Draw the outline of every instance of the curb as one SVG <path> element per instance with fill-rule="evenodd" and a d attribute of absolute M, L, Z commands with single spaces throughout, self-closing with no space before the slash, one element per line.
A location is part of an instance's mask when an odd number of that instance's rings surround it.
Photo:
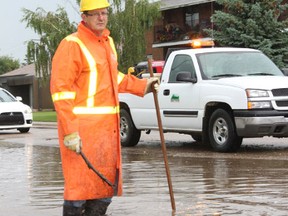
<path fill-rule="evenodd" d="M 57 126 L 57 122 L 33 122 L 32 127 L 37 128 L 55 128 L 56 130 Z"/>

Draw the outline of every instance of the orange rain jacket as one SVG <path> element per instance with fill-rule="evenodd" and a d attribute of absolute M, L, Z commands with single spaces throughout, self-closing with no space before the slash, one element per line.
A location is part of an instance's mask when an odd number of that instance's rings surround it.
<path fill-rule="evenodd" d="M 98 37 L 81 22 L 78 27 L 78 31 L 66 37 L 60 44 L 53 58 L 50 87 L 53 100 L 57 114 L 58 124 L 58 132 L 62 162 L 63 175 L 65 180 L 64 191 L 64 200 L 84 200 L 111 197 L 113 196 L 113 189 L 99 178 L 93 171 L 88 168 L 81 156 L 65 147 L 63 142 L 64 136 L 74 132 L 79 132 L 82 142 L 82 151 L 94 167 L 112 183 L 119 179 L 117 195 L 122 195 L 122 189 L 121 150 L 120 139 L 119 102 L 118 97 L 118 92 L 127 92 L 143 97 L 147 81 L 144 79 L 139 79 L 131 75 L 125 75 L 118 71 L 117 56 L 112 38 L 109 36 L 110 32 L 106 29 L 101 37 Z"/>

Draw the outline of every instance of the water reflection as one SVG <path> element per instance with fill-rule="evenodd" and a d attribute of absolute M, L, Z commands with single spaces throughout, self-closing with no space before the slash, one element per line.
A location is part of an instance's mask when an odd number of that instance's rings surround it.
<path fill-rule="evenodd" d="M 13 215 L 17 216 L 26 215 L 39 215 L 42 211 L 41 215 L 59 215 L 60 209 L 62 202 L 63 181 L 58 148 L 34 146 L 30 145 L 16 144 L 1 142 L 0 147 L 0 158 L 1 162 L 0 169 L 1 177 L 0 175 L 1 203 L 1 215 Z"/>
<path fill-rule="evenodd" d="M 45 209 L 48 208 L 54 208 L 59 206 L 59 203 L 63 203 L 62 193 L 63 195 L 63 179 L 60 161 L 60 156 L 58 148 L 44 148 L 40 146 L 33 146 L 30 145 L 26 146 L 27 166 L 27 176 L 29 184 L 30 198 L 31 205 L 40 207 Z"/>

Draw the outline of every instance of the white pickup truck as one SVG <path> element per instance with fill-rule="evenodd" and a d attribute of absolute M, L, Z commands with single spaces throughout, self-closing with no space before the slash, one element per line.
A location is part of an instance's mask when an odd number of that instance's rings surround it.
<path fill-rule="evenodd" d="M 161 76 L 158 97 L 163 128 L 163 132 L 174 132 L 184 134 L 190 134 L 194 140 L 210 144 L 215 151 L 224 152 L 237 151 L 241 145 L 243 138 L 271 136 L 276 137 L 288 137 L 288 77 L 283 75 L 282 71 L 266 56 L 261 51 L 245 48 L 202 48 L 200 49 L 185 49 L 172 52 L 167 59 Z M 151 93 L 142 98 L 129 94 L 120 94 L 121 142 L 122 146 L 136 146 L 141 136 L 141 131 L 159 130 L 158 126 L 153 94 Z"/>

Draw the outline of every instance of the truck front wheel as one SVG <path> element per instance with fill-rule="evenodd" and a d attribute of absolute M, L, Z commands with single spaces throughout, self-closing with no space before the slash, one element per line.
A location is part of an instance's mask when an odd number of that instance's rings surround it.
<path fill-rule="evenodd" d="M 238 136 L 236 133 L 234 124 L 233 120 L 231 116 L 226 110 L 222 109 L 218 109 L 213 112 L 209 121 L 208 132 L 210 145 L 212 146 L 215 151 L 222 152 L 230 152 L 237 151 L 240 147 L 242 143 L 243 138 Z"/>
<path fill-rule="evenodd" d="M 141 133 L 141 131 L 137 129 L 132 121 L 130 114 L 125 109 L 121 109 L 120 112 L 120 129 L 121 145 L 125 147 L 129 147 L 136 146 L 138 143 L 140 139 Z"/>

